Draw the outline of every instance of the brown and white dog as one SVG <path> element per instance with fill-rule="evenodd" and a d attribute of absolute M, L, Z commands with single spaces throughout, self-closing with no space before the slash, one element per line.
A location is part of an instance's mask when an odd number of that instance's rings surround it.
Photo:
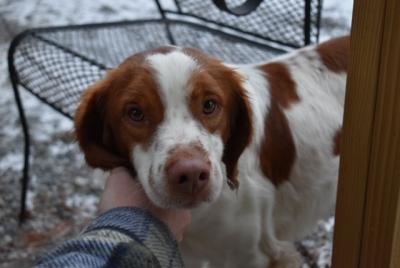
<path fill-rule="evenodd" d="M 188 48 L 164 47 L 134 55 L 85 92 L 75 119 L 77 138 L 89 165 L 107 170 L 119 166 L 127 166 L 135 174 L 149 197 L 156 205 L 166 208 L 193 208 L 193 220 L 182 244 L 182 251 L 187 267 L 300 267 L 301 260 L 292 243 L 314 229 L 317 221 L 333 212 L 337 186 L 340 132 L 343 112 L 349 41 L 347 36 L 314 46 L 310 46 L 268 62 L 252 65 L 228 65 L 197 50 Z"/>

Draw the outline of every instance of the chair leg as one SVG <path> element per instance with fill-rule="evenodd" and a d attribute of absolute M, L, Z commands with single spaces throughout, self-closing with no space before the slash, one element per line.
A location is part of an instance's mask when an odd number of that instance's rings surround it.
<path fill-rule="evenodd" d="M 19 223 L 23 223 L 26 218 L 27 218 L 26 201 L 27 194 L 29 182 L 29 169 L 30 147 L 30 139 L 27 122 L 26 123 L 25 115 L 23 115 L 23 110 L 22 110 L 21 119 L 24 135 L 24 140 L 25 138 L 24 145 L 24 160 L 23 175 L 21 179 L 21 185 L 22 183 L 21 192 L 20 206 Z"/>
<path fill-rule="evenodd" d="M 21 190 L 20 209 L 19 220 L 20 224 L 23 223 L 26 218 L 27 214 L 26 207 L 26 201 L 27 193 L 29 182 L 29 171 L 30 149 L 30 140 L 29 129 L 25 115 L 24 110 L 18 89 L 16 81 L 12 77 L 12 84 L 14 92 L 16 102 L 17 106 L 24 135 L 24 161 L 23 172 L 21 180 Z"/>

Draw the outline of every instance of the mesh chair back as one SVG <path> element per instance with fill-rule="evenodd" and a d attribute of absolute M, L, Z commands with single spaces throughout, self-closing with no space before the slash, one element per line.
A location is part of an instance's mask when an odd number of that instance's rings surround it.
<path fill-rule="evenodd" d="M 306 6 L 317 7 L 320 0 L 263 0 L 258 7 L 247 15 L 236 16 L 220 10 L 213 2 L 222 0 L 175 0 L 175 6 L 162 6 L 160 0 L 154 0 L 161 14 L 161 18 L 120 22 L 43 28 L 31 30 L 22 34 L 14 40 L 10 48 L 10 71 L 15 80 L 39 98 L 68 117 L 73 117 L 82 92 L 90 85 L 102 77 L 108 68 L 113 68 L 127 57 L 137 52 L 171 43 L 181 46 L 196 47 L 229 63 L 251 63 L 267 60 L 284 51 L 263 42 L 268 40 L 291 47 L 298 47 L 317 40 L 317 20 L 319 13 L 312 8 L 307 10 Z M 305 11 L 312 13 L 311 27 L 315 32 L 305 32 Z M 227 0 L 227 6 L 231 7 L 244 2 L 244 0 Z"/>
<path fill-rule="evenodd" d="M 237 34 L 242 36 L 248 34 L 252 37 L 256 37 L 282 45 L 297 48 L 308 44 L 317 42 L 319 33 L 319 22 L 321 6 L 321 0 L 265 0 L 260 3 L 258 7 L 247 15 L 237 16 L 221 10 L 213 3 L 213 0 L 175 0 L 176 10 L 169 8 L 165 8 L 157 1 L 166 17 L 177 14 L 186 16 L 190 18 L 200 20 L 214 25 L 218 27 L 222 27 L 234 30 Z M 247 1 L 260 2 L 256 0 L 226 0 L 226 6 L 234 8 L 235 6 L 240 5 Z"/>

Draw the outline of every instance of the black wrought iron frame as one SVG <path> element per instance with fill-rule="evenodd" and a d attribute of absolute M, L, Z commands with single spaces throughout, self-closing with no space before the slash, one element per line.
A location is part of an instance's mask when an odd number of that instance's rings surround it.
<path fill-rule="evenodd" d="M 30 154 L 30 148 L 31 144 L 30 140 L 29 127 L 26 117 L 20 93 L 18 89 L 18 85 L 22 86 L 33 95 L 61 114 L 72 120 L 72 115 L 54 106 L 35 92 L 20 80 L 14 62 L 14 56 L 17 48 L 23 39 L 29 35 L 33 36 L 81 59 L 96 66 L 100 69 L 105 70 L 109 68 L 105 65 L 69 49 L 44 38 L 37 34 L 43 31 L 48 31 L 78 29 L 84 29 L 115 26 L 120 25 L 148 23 L 164 23 L 168 38 L 172 45 L 176 43 L 171 33 L 169 25 L 173 23 L 185 24 L 200 30 L 206 30 L 222 36 L 226 36 L 257 47 L 263 48 L 267 47 L 271 50 L 283 51 L 292 48 L 297 48 L 301 46 L 293 44 L 286 43 L 243 30 L 237 29 L 225 24 L 210 20 L 191 14 L 182 13 L 179 3 L 175 0 L 177 11 L 166 9 L 163 8 L 159 0 L 154 0 L 160 13 L 161 18 L 157 19 L 147 19 L 128 21 L 105 23 L 95 23 L 91 24 L 36 28 L 24 31 L 20 34 L 11 42 L 8 53 L 8 63 L 10 78 L 21 123 L 24 137 L 24 161 L 21 181 L 22 187 L 21 192 L 19 220 L 21 224 L 26 218 L 26 199 L 29 180 Z M 231 9 L 228 8 L 224 0 L 213 0 L 216 5 L 221 9 L 232 14 L 239 16 L 247 14 L 256 8 L 263 0 L 248 0 L 241 6 Z M 304 45 L 311 43 L 311 8 L 309 0 L 305 0 L 304 41 Z M 169 14 L 185 17 L 190 17 L 206 23 L 211 24 L 206 26 L 193 22 L 179 19 L 167 18 Z M 316 35 L 318 40 L 319 32 L 321 1 L 323 0 L 318 0 L 317 32 Z M 216 29 L 210 26 L 211 25 L 222 27 L 226 29 L 230 29 L 242 35 L 233 34 Z M 252 37 L 251 40 L 240 35 Z"/>

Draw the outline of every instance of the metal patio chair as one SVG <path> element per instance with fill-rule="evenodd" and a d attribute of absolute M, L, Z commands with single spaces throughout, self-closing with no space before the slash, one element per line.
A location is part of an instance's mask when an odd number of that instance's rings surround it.
<path fill-rule="evenodd" d="M 19 91 L 20 85 L 45 103 L 72 120 L 81 95 L 81 93 L 91 84 L 102 77 L 108 69 L 115 66 L 128 56 L 136 52 L 167 44 L 195 47 L 226 61 L 234 63 L 247 63 L 265 60 L 286 51 L 318 41 L 321 6 L 321 0 L 233 0 L 229 1 L 219 0 L 174 0 L 174 6 L 165 7 L 161 0 L 153 0 L 158 12 L 154 18 L 117 22 L 30 29 L 20 34 L 12 41 L 8 55 L 9 71 L 24 134 L 24 161 L 21 196 L 20 220 L 24 220 L 27 187 L 29 180 L 30 141 L 28 124 Z"/>

